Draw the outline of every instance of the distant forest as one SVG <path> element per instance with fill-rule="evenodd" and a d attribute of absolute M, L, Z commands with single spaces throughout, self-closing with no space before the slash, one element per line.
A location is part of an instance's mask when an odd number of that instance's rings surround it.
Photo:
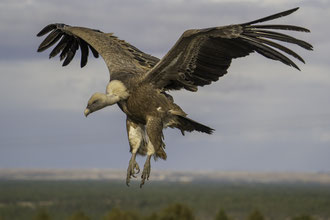
<path fill-rule="evenodd" d="M 58 181 L 0 180 L 0 220 L 22 220 L 26 219 L 43 220 L 61 220 L 65 219 L 72 220 L 174 220 L 222 220 L 226 219 L 235 220 L 267 220 L 276 219 L 299 220 L 324 220 L 330 218 L 330 185 L 320 184 L 279 184 L 268 184 L 221 182 L 196 182 L 186 183 L 164 182 L 148 182 L 141 190 L 134 180 L 129 188 L 123 181 Z"/>

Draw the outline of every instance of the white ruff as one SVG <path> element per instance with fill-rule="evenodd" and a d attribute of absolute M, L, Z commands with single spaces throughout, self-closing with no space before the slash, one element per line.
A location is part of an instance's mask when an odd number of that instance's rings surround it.
<path fill-rule="evenodd" d="M 117 80 L 112 80 L 114 81 L 110 81 L 106 88 L 106 93 L 110 95 L 115 95 L 121 98 L 122 99 L 126 99 L 129 95 L 129 94 L 126 87 L 125 86 L 121 81 Z"/>

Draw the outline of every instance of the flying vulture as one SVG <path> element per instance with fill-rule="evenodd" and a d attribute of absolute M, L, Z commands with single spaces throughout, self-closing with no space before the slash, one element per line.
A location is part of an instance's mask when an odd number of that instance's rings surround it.
<path fill-rule="evenodd" d="M 55 57 L 58 53 L 64 67 L 72 61 L 79 47 L 81 51 L 81 67 L 85 67 L 90 51 L 96 59 L 101 54 L 110 72 L 110 80 L 106 87 L 106 93 L 94 93 L 89 100 L 84 113 L 86 117 L 91 113 L 110 105 L 116 104 L 127 116 L 126 120 L 127 132 L 131 155 L 127 171 L 126 184 L 129 185 L 130 179 L 141 171 L 135 159 L 137 154 L 147 156 L 141 176 L 141 187 L 149 177 L 151 169 L 150 163 L 151 157 L 166 159 L 164 139 L 162 130 L 167 127 L 179 129 L 183 135 L 185 131 L 191 132 L 196 131 L 212 134 L 214 129 L 188 118 L 186 113 L 174 101 L 167 91 L 185 89 L 189 91 L 196 92 L 199 86 L 209 85 L 225 75 L 233 59 L 247 56 L 251 53 L 256 52 L 267 58 L 279 61 L 300 70 L 299 68 L 287 55 L 291 56 L 304 63 L 303 59 L 296 53 L 278 42 L 295 44 L 308 50 L 313 50 L 312 45 L 304 41 L 278 31 L 288 31 L 311 32 L 307 29 L 299 26 L 275 24 L 259 24 L 289 15 L 299 9 L 295 8 L 246 23 L 200 29 L 192 29 L 185 31 L 175 44 L 161 60 L 143 52 L 125 41 L 118 38 L 111 33 L 104 33 L 98 30 L 81 27 L 76 27 L 58 23 L 47 25 L 37 35 L 38 37 L 48 34 L 36 51 L 41 52 L 56 44 L 50 53 L 49 58 Z"/>

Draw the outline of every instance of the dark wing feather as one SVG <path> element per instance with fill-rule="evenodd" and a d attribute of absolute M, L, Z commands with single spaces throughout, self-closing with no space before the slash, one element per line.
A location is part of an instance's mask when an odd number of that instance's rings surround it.
<path fill-rule="evenodd" d="M 281 33 L 271 31 L 263 30 L 249 30 L 247 27 L 245 30 L 245 35 L 256 37 L 260 37 L 272 39 L 280 41 L 285 41 L 283 42 L 291 43 L 295 44 L 305 49 L 310 50 L 313 46 L 310 44 L 304 41 L 300 40 L 288 35 Z"/>
<path fill-rule="evenodd" d="M 78 48 L 78 44 L 77 40 L 73 40 L 72 44 L 68 47 L 68 49 L 65 60 L 64 59 L 63 66 L 64 66 L 68 65 L 72 60 L 75 55 L 76 51 Z"/>
<path fill-rule="evenodd" d="M 44 35 L 57 28 L 57 24 L 50 24 L 46 26 L 36 35 L 39 37 Z"/>
<path fill-rule="evenodd" d="M 60 55 L 60 61 L 64 60 L 68 54 L 70 48 L 74 40 L 73 38 L 69 38 L 67 42 Z"/>
<path fill-rule="evenodd" d="M 58 54 L 65 48 L 68 42 L 69 38 L 69 37 L 65 35 L 65 37 L 64 35 L 58 44 L 57 44 L 51 52 L 49 56 L 49 58 L 55 57 Z"/>
<path fill-rule="evenodd" d="M 99 57 L 99 54 L 92 46 L 88 45 L 90 50 L 91 50 L 94 57 L 97 58 Z"/>
<path fill-rule="evenodd" d="M 306 28 L 290 25 L 254 25 L 256 24 L 289 15 L 299 8 L 292 9 L 250 22 L 241 24 L 210 28 L 191 30 L 186 31 L 172 48 L 157 65 L 146 74 L 143 80 L 146 82 L 152 83 L 158 88 L 164 90 L 177 90 L 183 88 L 192 91 L 197 91 L 197 87 L 207 85 L 217 80 L 226 73 L 233 59 L 246 56 L 253 52 L 256 52 L 268 58 L 282 62 L 299 70 L 299 67 L 289 58 L 285 54 L 292 56 L 302 62 L 304 62 L 303 58 L 290 49 L 272 40 L 288 43 L 295 44 L 309 50 L 313 49 L 312 45 L 302 40 L 297 39 L 291 36 L 270 30 L 276 30 L 310 32 Z"/>
<path fill-rule="evenodd" d="M 61 62 L 63 60 L 63 66 L 68 65 L 73 59 L 77 50 L 81 49 L 81 57 L 80 66 L 83 67 L 87 64 L 89 52 L 89 49 L 95 58 L 99 58 L 99 54 L 102 56 L 113 75 L 117 73 L 138 73 L 145 72 L 155 66 L 159 59 L 144 53 L 126 42 L 119 39 L 111 34 L 104 33 L 98 30 L 81 27 L 74 27 L 63 24 L 50 24 L 43 28 L 37 35 L 39 37 L 48 34 L 48 35 L 41 43 L 37 51 L 41 52 L 56 44 L 57 44 L 50 53 L 49 57 L 52 58 L 59 54 Z"/>
<path fill-rule="evenodd" d="M 50 53 L 49 58 L 55 57 L 56 55 L 60 53 L 60 61 L 64 60 L 62 65 L 65 66 L 71 62 L 80 46 L 81 50 L 81 67 L 85 66 L 87 62 L 88 50 L 88 46 L 92 50 L 95 57 L 98 57 L 98 52 L 89 44 L 81 38 L 72 34 L 68 31 L 65 31 L 65 28 L 70 26 L 62 24 L 50 24 L 41 30 L 37 35 L 39 37 L 51 32 L 42 42 L 39 47 L 37 51 L 40 52 L 44 51 L 58 42 L 58 43 Z M 97 32 L 101 32 L 96 30 L 95 30 Z"/>
<path fill-rule="evenodd" d="M 272 29 L 287 30 L 294 31 L 307 32 L 311 32 L 307 29 L 302 27 L 290 25 L 253 25 L 253 28 L 262 29 Z"/>
<path fill-rule="evenodd" d="M 40 52 L 41 52 L 47 49 L 53 45 L 62 37 L 63 33 L 59 30 L 56 29 L 52 31 L 44 40 L 40 45 L 37 51 Z"/>
<path fill-rule="evenodd" d="M 271 41 L 267 39 L 259 38 L 257 38 L 258 42 L 262 44 L 266 44 L 270 46 L 278 49 L 294 57 L 304 63 L 305 63 L 305 62 L 302 57 L 295 52 L 288 48 L 275 42 Z"/>
<path fill-rule="evenodd" d="M 291 14 L 299 9 L 299 7 L 298 7 L 296 8 L 295 8 L 285 11 L 278 13 L 259 19 L 245 23 L 241 24 L 244 26 L 247 26 L 253 24 L 260 23 L 276 19 L 282 17 L 287 16 Z"/>
<path fill-rule="evenodd" d="M 85 41 L 81 39 L 80 41 L 79 39 L 79 45 L 81 49 L 81 68 L 85 66 L 87 64 L 89 52 L 88 45 Z"/>
<path fill-rule="evenodd" d="M 254 46 L 254 50 L 257 52 L 258 52 L 263 55 L 267 54 L 266 57 L 276 60 L 278 60 L 287 65 L 292 66 L 299 70 L 300 70 L 298 66 L 292 61 L 280 52 L 270 47 L 263 43 L 264 42 L 258 39 L 259 38 L 254 38 L 242 35 L 243 36 L 239 37 L 246 41 L 250 44 Z"/>

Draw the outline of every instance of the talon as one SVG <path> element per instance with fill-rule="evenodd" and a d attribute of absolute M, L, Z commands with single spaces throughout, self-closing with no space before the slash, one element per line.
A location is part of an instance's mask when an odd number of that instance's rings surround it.
<path fill-rule="evenodd" d="M 144 184 L 144 180 L 142 180 L 140 184 L 140 187 L 141 189 Z"/>
<path fill-rule="evenodd" d="M 137 163 L 136 164 L 135 169 L 137 170 L 136 174 L 139 174 L 140 173 L 140 169 Z"/>

